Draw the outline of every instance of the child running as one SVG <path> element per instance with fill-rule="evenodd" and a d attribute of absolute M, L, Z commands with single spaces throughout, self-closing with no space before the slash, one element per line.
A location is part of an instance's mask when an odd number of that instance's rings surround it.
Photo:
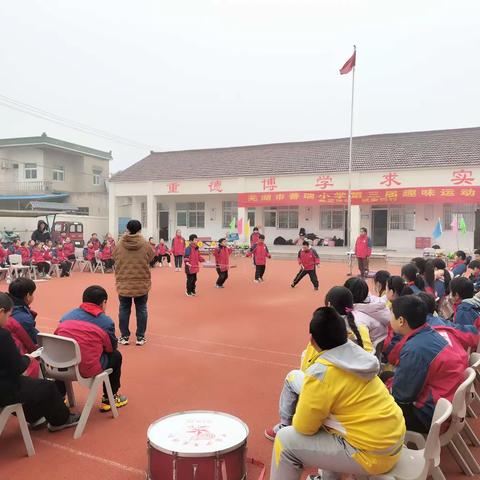
<path fill-rule="evenodd" d="M 218 278 L 216 282 L 216 288 L 224 288 L 224 282 L 228 279 L 229 267 L 229 258 L 233 250 L 233 249 L 227 246 L 227 242 L 226 238 L 221 238 L 218 242 L 218 247 L 214 251 L 214 255 L 216 263 L 216 270 L 218 274 Z"/>
<path fill-rule="evenodd" d="M 255 277 L 254 282 L 259 283 L 263 282 L 263 276 L 265 272 L 266 266 L 266 259 L 271 257 L 268 248 L 265 244 L 265 236 L 260 233 L 257 243 L 253 245 L 250 249 L 246 254 L 247 257 L 253 256 L 255 268 Z"/>
<path fill-rule="evenodd" d="M 186 280 L 186 296 L 191 297 L 196 295 L 196 290 L 197 274 L 199 271 L 199 264 L 205 261 L 203 257 L 200 255 L 199 248 L 197 244 L 198 235 L 192 233 L 189 237 L 189 245 L 185 251 L 185 271 L 187 279 Z"/>
<path fill-rule="evenodd" d="M 293 288 L 308 274 L 314 287 L 314 291 L 318 291 L 319 284 L 316 271 L 316 267 L 321 262 L 315 249 L 311 248 L 308 241 L 303 241 L 302 245 L 302 249 L 298 253 L 298 262 L 300 266 L 300 270 L 292 282 L 291 287 Z"/>

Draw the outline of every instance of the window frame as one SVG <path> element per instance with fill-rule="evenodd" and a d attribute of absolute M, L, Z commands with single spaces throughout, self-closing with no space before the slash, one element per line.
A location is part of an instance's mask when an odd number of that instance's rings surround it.
<path fill-rule="evenodd" d="M 103 171 L 100 169 L 94 169 L 92 170 L 93 174 L 93 185 L 96 186 L 100 186 L 101 184 L 102 175 Z"/>
<path fill-rule="evenodd" d="M 343 232 L 345 228 L 345 215 L 346 209 L 333 206 L 328 207 L 320 207 L 320 230 L 338 230 Z"/>
<path fill-rule="evenodd" d="M 388 231 L 406 231 L 410 232 L 415 231 L 416 218 L 415 207 L 412 205 L 400 205 L 396 206 L 392 206 L 388 207 L 388 220 L 387 227 Z"/>
<path fill-rule="evenodd" d="M 179 202 L 175 204 L 176 214 L 176 221 L 177 227 L 204 229 L 205 227 L 205 202 Z M 179 214 L 185 217 L 185 221 L 179 222 Z"/>
<path fill-rule="evenodd" d="M 38 180 L 38 164 L 36 163 L 25 163 L 24 166 L 24 174 L 25 180 Z M 34 177 L 32 174 L 34 171 Z"/>
<path fill-rule="evenodd" d="M 232 219 L 237 217 L 238 213 L 238 204 L 236 200 L 226 200 L 222 202 L 222 228 L 229 228 Z"/>
<path fill-rule="evenodd" d="M 65 180 L 65 168 L 62 166 L 57 166 L 59 167 L 54 167 L 52 173 L 52 180 L 58 182 L 64 182 Z M 58 178 L 58 174 L 60 174 L 61 178 L 62 179 Z"/>
<path fill-rule="evenodd" d="M 451 224 L 455 215 L 457 219 L 457 224 L 459 225 L 461 217 L 463 217 L 467 228 L 467 232 L 473 232 L 475 228 L 475 213 L 477 209 L 475 204 L 443 204 L 443 231 L 452 231 Z"/>

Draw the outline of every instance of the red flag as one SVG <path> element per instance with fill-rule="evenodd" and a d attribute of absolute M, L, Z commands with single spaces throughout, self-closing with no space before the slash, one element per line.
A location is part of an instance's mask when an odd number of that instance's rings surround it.
<path fill-rule="evenodd" d="M 356 52 L 353 53 L 353 54 L 347 61 L 340 70 L 340 74 L 346 74 L 350 73 L 355 66 L 356 62 Z"/>

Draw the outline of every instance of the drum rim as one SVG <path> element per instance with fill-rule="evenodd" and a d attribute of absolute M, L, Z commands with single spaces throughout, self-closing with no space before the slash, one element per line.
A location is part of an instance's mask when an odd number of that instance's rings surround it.
<path fill-rule="evenodd" d="M 191 458 L 215 457 L 219 454 L 224 454 L 229 453 L 245 445 L 246 445 L 250 431 L 249 430 L 248 425 L 239 418 L 233 415 L 221 411 L 201 410 L 188 410 L 170 414 L 162 417 L 156 420 L 148 427 L 147 434 L 147 443 L 156 450 L 166 454 L 178 456 L 178 457 Z M 153 442 L 149 437 L 150 430 L 158 423 L 168 418 L 186 414 L 191 414 L 194 413 L 203 413 L 216 414 L 231 418 L 242 424 L 245 429 L 246 433 L 245 439 L 233 446 L 225 449 L 201 453 L 182 453 L 170 450 L 160 446 Z"/>

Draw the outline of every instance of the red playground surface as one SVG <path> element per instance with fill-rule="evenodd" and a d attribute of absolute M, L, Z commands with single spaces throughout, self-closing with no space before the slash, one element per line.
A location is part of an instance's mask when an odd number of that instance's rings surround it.
<path fill-rule="evenodd" d="M 185 275 L 168 268 L 156 268 L 153 272 L 153 287 L 150 294 L 149 307 L 148 342 L 142 347 L 120 346 L 124 361 L 121 392 L 129 397 L 129 405 L 119 410 L 118 420 L 93 409 L 83 435 L 79 440 L 73 440 L 73 428 L 53 434 L 45 430 L 31 432 L 37 455 L 27 458 L 17 422 L 12 416 L 0 440 L 0 480 L 110 479 L 119 480 L 144 479 L 147 466 L 147 429 L 154 420 L 171 413 L 187 410 L 219 410 L 238 416 L 249 426 L 248 455 L 266 464 L 268 473 L 272 443 L 263 437 L 264 428 L 277 422 L 278 398 L 286 372 L 298 367 L 300 354 L 308 341 L 308 327 L 313 309 L 324 304 L 324 296 L 329 287 L 346 281 L 347 264 L 321 263 L 319 270 L 320 290 L 315 293 L 307 276 L 293 291 L 289 286 L 297 271 L 296 261 L 275 260 L 268 262 L 264 284 L 254 284 L 252 262 L 247 259 L 238 259 L 223 290 L 214 288 L 216 273 L 214 269 L 204 269 L 200 271 L 196 298 L 185 297 Z M 113 275 L 92 274 L 75 272 L 71 278 L 39 283 L 33 308 L 39 312 L 38 326 L 41 331 L 53 332 L 62 313 L 80 304 L 82 290 L 90 284 L 100 284 L 108 290 L 110 296 L 107 313 L 117 322 L 118 306 Z M 454 480 L 464 477 L 445 449 L 442 459 L 442 467 L 447 479 Z M 81 407 L 85 398 L 85 391 L 77 386 L 75 390 Z M 253 466 L 249 471 L 249 479 L 258 479 L 259 469 Z"/>

